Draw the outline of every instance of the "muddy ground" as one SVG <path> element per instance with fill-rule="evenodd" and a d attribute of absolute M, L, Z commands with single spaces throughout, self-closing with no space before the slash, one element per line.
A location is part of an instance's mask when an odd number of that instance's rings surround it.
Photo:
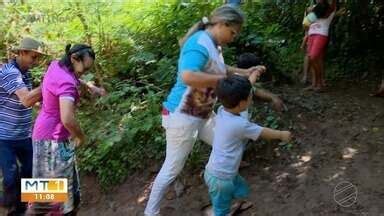
<path fill-rule="evenodd" d="M 279 147 L 277 143 L 272 143 L 256 148 L 250 147 L 245 156 L 245 160 L 251 165 L 241 169 L 240 174 L 245 177 L 251 187 L 251 194 L 249 200 L 255 203 L 253 207 L 238 215 L 259 215 L 263 216 L 274 215 L 294 216 L 323 215 L 356 215 L 375 216 L 384 215 L 384 98 L 377 98 L 367 96 L 372 92 L 373 84 L 362 82 L 358 83 L 347 83 L 330 86 L 326 92 L 318 93 L 302 91 L 302 86 L 283 86 L 272 90 L 284 98 L 289 110 L 281 116 L 282 127 L 289 128 L 295 132 L 296 143 L 290 148 Z M 108 193 L 103 193 L 97 183 L 95 177 L 87 175 L 82 176 L 83 205 L 78 215 L 117 215 L 142 215 L 145 204 L 141 199 L 145 194 L 145 190 L 153 179 L 160 165 L 156 165 L 148 170 L 131 175 L 122 185 L 113 187 Z M 201 208 L 209 202 L 207 189 L 199 175 L 201 170 L 195 169 L 190 171 L 186 170 L 180 179 L 185 185 L 184 192 L 180 197 L 176 196 L 173 187 L 168 191 L 166 199 L 162 203 L 162 214 L 168 216 L 189 216 L 201 215 Z M 264 106 L 262 103 L 255 106 Z"/>
<path fill-rule="evenodd" d="M 373 88 L 373 84 L 361 82 L 361 83 L 347 83 L 330 86 L 325 93 L 303 92 L 301 86 L 283 86 L 273 90 L 284 98 L 289 110 L 281 116 L 283 122 L 295 132 L 296 144 L 290 149 L 279 148 L 277 144 L 273 142 L 270 147 L 252 148 L 246 153 L 245 160 L 252 165 L 241 170 L 241 174 L 246 178 L 251 188 L 251 194 L 249 198 L 254 204 L 252 208 L 238 215 L 260 215 L 264 216 L 273 215 L 296 215 L 300 216 L 315 215 L 384 215 L 384 98 L 368 97 Z M 156 174 L 156 168 L 152 172 L 138 173 L 128 178 L 125 183 L 113 189 L 106 195 L 101 193 L 100 189 L 95 189 L 96 182 L 93 177 L 87 176 L 83 178 L 83 195 L 84 205 L 79 215 L 142 215 L 145 202 L 139 202 L 149 184 Z M 201 215 L 201 207 L 209 203 L 206 187 L 199 175 L 200 171 L 185 171 L 180 180 L 185 183 L 185 193 L 180 197 L 176 197 L 172 187 L 162 205 L 162 214 L 172 216 Z"/>

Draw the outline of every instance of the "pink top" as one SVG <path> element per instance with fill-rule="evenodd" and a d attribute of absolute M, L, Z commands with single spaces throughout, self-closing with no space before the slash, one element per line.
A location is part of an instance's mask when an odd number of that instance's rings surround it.
<path fill-rule="evenodd" d="M 58 61 L 52 61 L 44 77 L 42 84 L 42 92 L 43 100 L 42 107 L 36 120 L 34 126 L 33 134 L 32 136 L 33 140 L 54 140 L 61 141 L 69 138 L 70 134 L 61 122 L 60 115 L 60 108 L 59 99 L 64 97 L 75 102 L 78 102 L 79 98 L 78 88 L 80 84 L 79 80 L 75 77 L 74 73 L 70 71 L 65 67 L 60 67 Z"/>

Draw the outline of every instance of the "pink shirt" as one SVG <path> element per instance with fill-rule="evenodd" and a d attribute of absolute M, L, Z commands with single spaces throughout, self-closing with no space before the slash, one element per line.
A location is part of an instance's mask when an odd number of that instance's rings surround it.
<path fill-rule="evenodd" d="M 32 136 L 33 140 L 64 140 L 69 138 L 70 134 L 61 122 L 60 115 L 60 106 L 59 102 L 60 98 L 65 97 L 78 103 L 79 97 L 78 88 L 80 84 L 79 80 L 75 77 L 74 73 L 69 71 L 66 67 L 60 67 L 58 61 L 52 61 L 44 77 L 42 84 L 42 92 L 43 100 L 42 107 L 35 122 Z"/>

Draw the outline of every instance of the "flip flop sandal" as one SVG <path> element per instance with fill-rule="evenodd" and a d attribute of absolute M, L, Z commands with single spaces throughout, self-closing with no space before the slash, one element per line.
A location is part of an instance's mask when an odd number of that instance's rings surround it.
<path fill-rule="evenodd" d="M 209 202 L 209 204 L 207 204 L 202 207 L 201 207 L 200 211 L 201 211 L 203 216 L 209 216 L 213 215 L 213 211 L 212 206 Z"/>
<path fill-rule="evenodd" d="M 239 203 L 234 203 L 231 207 L 230 215 L 236 215 L 246 211 L 251 208 L 253 207 L 253 203 L 252 203 L 248 201 L 243 201 Z M 210 214 L 208 213 L 212 212 L 212 206 L 210 203 L 205 205 L 199 209 L 202 211 L 204 216 L 210 216 Z"/>
<path fill-rule="evenodd" d="M 252 203 L 248 201 L 244 201 L 242 202 L 241 202 L 237 209 L 233 212 L 233 215 L 237 215 L 246 211 L 253 207 L 253 203 Z"/>
<path fill-rule="evenodd" d="M 246 201 L 242 203 L 240 209 L 238 209 L 242 212 L 243 212 L 253 207 L 254 204 L 252 202 Z"/>

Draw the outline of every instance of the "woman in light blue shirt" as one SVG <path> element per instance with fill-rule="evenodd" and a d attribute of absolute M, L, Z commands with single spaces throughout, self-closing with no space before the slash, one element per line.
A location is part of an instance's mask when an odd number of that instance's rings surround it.
<path fill-rule="evenodd" d="M 213 107 L 216 101 L 216 96 L 214 90 L 219 80 L 230 74 L 236 73 L 242 75 L 247 76 L 255 70 L 260 70 L 259 66 L 246 69 L 241 69 L 228 66 L 224 63 L 221 46 L 225 45 L 233 41 L 240 31 L 244 20 L 244 16 L 240 10 L 227 4 L 214 10 L 209 18 L 205 17 L 192 27 L 180 42 L 181 49 L 178 64 L 177 80 L 167 98 L 163 104 L 162 119 L 162 125 L 165 129 L 167 146 L 166 149 L 166 158 L 163 165 L 154 182 L 150 196 L 145 211 L 145 215 L 158 215 L 160 211 L 160 202 L 167 188 L 181 171 L 189 154 L 190 153 L 197 138 L 211 144 L 213 137 L 213 123 L 212 119 L 213 115 Z"/>

